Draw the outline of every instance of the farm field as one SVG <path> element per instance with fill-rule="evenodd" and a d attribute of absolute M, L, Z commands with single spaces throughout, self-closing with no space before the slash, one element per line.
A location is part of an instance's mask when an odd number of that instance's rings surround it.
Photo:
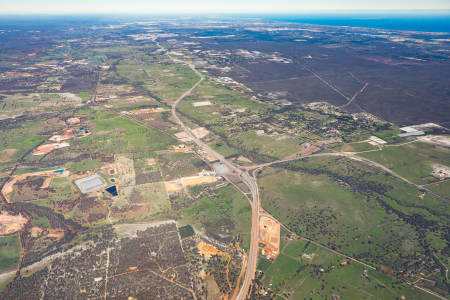
<path fill-rule="evenodd" d="M 16 268 L 20 258 L 21 251 L 20 244 L 20 240 L 18 235 L 12 235 L 10 236 L 0 237 L 0 270 L 7 270 Z"/>
<path fill-rule="evenodd" d="M 255 152 L 264 156 L 273 158 L 277 159 L 281 159 L 299 151 L 302 141 L 297 139 L 286 136 L 262 136 L 258 135 L 254 132 L 244 132 L 244 133 L 237 135 L 230 138 L 231 143 L 238 145 L 246 151 L 244 152 Z"/>
<path fill-rule="evenodd" d="M 28 122 L 20 122 L 20 125 L 12 128 L 7 127 L 0 129 L 0 133 L 2 137 L 0 144 L 0 165 L 3 163 L 8 163 L 15 162 L 32 150 L 38 145 L 46 140 L 49 136 L 44 134 L 46 130 L 57 128 L 57 125 L 37 126 L 42 121 L 38 119 Z"/>
<path fill-rule="evenodd" d="M 339 147 L 339 150 L 343 152 L 358 152 L 375 150 L 379 150 L 378 147 L 368 144 L 370 143 L 364 142 L 356 142 L 352 143 L 349 143 L 345 144 L 341 147 Z"/>
<path fill-rule="evenodd" d="M 15 95 L 8 97 L 3 101 L 2 110 L 0 113 L 0 117 L 7 117 L 11 115 L 32 114 L 41 114 L 47 112 L 49 110 L 61 111 L 65 109 L 68 109 L 81 103 L 83 99 L 72 93 L 35 93 L 27 95 L 23 94 Z"/>
<path fill-rule="evenodd" d="M 229 146 L 225 141 L 219 140 L 209 144 L 210 147 L 225 157 L 229 157 L 237 155 L 240 153 L 239 150 Z"/>
<path fill-rule="evenodd" d="M 334 159 L 315 158 L 293 163 L 285 163 L 275 168 L 265 169 L 259 174 L 258 181 L 261 191 L 262 207 L 297 234 L 317 241 L 330 248 L 351 256 L 378 267 L 387 268 L 396 272 L 406 272 L 401 265 L 402 257 L 413 255 L 422 260 L 427 258 L 426 252 L 432 251 L 438 254 L 447 251 L 444 230 L 448 225 L 449 203 L 428 194 L 421 198 L 419 190 L 394 179 L 376 170 L 345 159 Z M 430 275 L 439 265 L 432 267 L 427 265 Z M 417 219 L 419 215 L 424 216 Z"/>
<path fill-rule="evenodd" d="M 241 247 L 248 250 L 249 244 L 251 221 L 251 210 L 247 199 L 238 191 L 233 187 L 229 185 L 218 189 L 213 193 L 204 196 L 182 211 L 182 219 L 179 221 L 184 224 L 193 224 L 197 230 L 201 230 L 219 240 L 228 242 L 240 236 L 241 241 Z"/>
<path fill-rule="evenodd" d="M 77 149 L 88 149 L 93 152 L 98 152 L 106 154 L 123 153 L 139 153 L 167 149 L 168 146 L 175 143 L 175 139 L 167 134 L 158 130 L 141 126 L 134 123 L 125 117 L 113 115 L 107 112 L 99 112 L 93 115 L 94 119 L 93 121 L 95 128 L 94 134 L 74 142 L 73 148 Z"/>
<path fill-rule="evenodd" d="M 292 299 L 327 298 L 337 294 L 344 298 L 371 299 L 395 299 L 403 296 L 407 299 L 431 299 L 424 293 L 417 293 L 415 289 L 405 284 L 393 281 L 390 277 L 378 271 L 372 270 L 304 240 L 287 240 L 280 254 L 274 261 L 266 260 L 259 267 L 263 272 L 262 281 L 274 291 L 279 297 Z"/>
<path fill-rule="evenodd" d="M 448 126 L 448 59 L 450 34 L 381 29 L 325 26 L 237 16 L 146 17 L 101 15 L 47 19 L 9 16 L 0 26 L 0 118 L 0 299 L 118 299 L 255 300 L 434 299 L 438 293 L 443 299 L 449 298 L 450 229 L 450 142 Z M 405 126 L 424 129 L 424 137 L 399 137 Z"/>
<path fill-rule="evenodd" d="M 157 155 L 158 163 L 160 167 L 162 177 L 164 181 L 168 181 L 178 179 L 184 177 L 198 175 L 198 173 L 205 169 L 209 169 L 209 167 L 197 156 L 193 153 L 162 152 L 159 152 Z"/>
<path fill-rule="evenodd" d="M 181 95 L 185 91 L 191 87 L 198 79 L 197 75 L 187 66 L 166 63 L 168 64 L 146 64 L 144 68 L 150 78 L 150 82 L 145 85 L 146 89 L 151 91 L 156 94 L 159 98 L 169 103 Z"/>
<path fill-rule="evenodd" d="M 437 182 L 426 186 L 426 187 L 435 192 L 446 197 L 450 198 L 450 181 L 446 180 L 448 181 L 441 182 Z"/>
<path fill-rule="evenodd" d="M 361 156 L 372 160 L 382 164 L 402 176 L 418 184 L 426 184 L 437 180 L 431 176 L 432 166 L 434 164 L 450 165 L 450 149 L 442 147 L 418 142 L 405 145 L 385 147 L 382 151 L 370 152 L 359 154 Z"/>

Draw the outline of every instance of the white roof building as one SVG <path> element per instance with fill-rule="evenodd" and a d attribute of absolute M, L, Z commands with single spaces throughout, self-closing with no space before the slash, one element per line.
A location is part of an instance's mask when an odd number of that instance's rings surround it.
<path fill-rule="evenodd" d="M 79 179 L 74 182 L 83 194 L 85 194 L 91 192 L 97 191 L 106 187 L 106 183 L 104 179 L 100 176 L 98 174 L 94 174 L 94 175 L 80 179 Z"/>

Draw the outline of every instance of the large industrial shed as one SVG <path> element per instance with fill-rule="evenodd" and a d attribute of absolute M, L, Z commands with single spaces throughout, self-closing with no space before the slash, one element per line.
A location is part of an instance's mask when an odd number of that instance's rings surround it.
<path fill-rule="evenodd" d="M 106 184 L 105 180 L 100 176 L 98 174 L 94 174 L 94 175 L 80 179 L 79 179 L 74 182 L 83 194 L 85 194 L 91 192 L 97 191 L 104 188 Z"/>

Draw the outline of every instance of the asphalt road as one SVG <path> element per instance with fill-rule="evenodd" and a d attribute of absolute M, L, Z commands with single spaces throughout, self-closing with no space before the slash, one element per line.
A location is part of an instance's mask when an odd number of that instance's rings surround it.
<path fill-rule="evenodd" d="M 174 62 L 187 64 L 200 78 L 198 82 L 192 86 L 189 90 L 184 93 L 172 104 L 171 111 L 173 117 L 176 121 L 191 138 L 194 143 L 205 152 L 214 157 L 223 164 L 227 166 L 234 173 L 239 175 L 242 181 L 247 185 L 251 192 L 252 198 L 251 204 L 252 210 L 252 222 L 250 248 L 248 252 L 248 256 L 244 280 L 236 299 L 241 300 L 246 300 L 252 281 L 255 277 L 258 256 L 259 222 L 260 207 L 259 196 L 259 191 L 255 175 L 255 171 L 260 168 L 273 165 L 284 161 L 297 160 L 300 158 L 278 161 L 257 166 L 256 165 L 251 176 L 247 171 L 244 171 L 227 160 L 221 155 L 212 149 L 195 136 L 190 128 L 185 125 L 180 119 L 177 114 L 176 108 L 179 102 L 187 96 L 191 94 L 194 89 L 204 80 L 204 76 L 197 70 L 194 65 L 176 59 L 167 54 L 170 59 Z M 424 187 L 411 182 L 397 174 L 391 170 L 380 164 L 370 160 L 357 157 L 348 153 L 340 153 L 321 153 L 308 155 L 308 157 L 319 156 L 344 156 L 352 159 L 361 161 L 373 166 L 380 168 L 407 183 L 425 189 Z M 414 286 L 428 293 L 443 299 L 441 296 L 412 284 Z M 164 51 L 164 48 L 158 44 Z"/>
<path fill-rule="evenodd" d="M 259 192 L 256 180 L 254 177 L 243 171 L 223 157 L 223 156 L 212 149 L 206 144 L 195 136 L 190 128 L 185 125 L 178 116 L 177 113 L 176 108 L 179 102 L 192 93 L 193 90 L 204 80 L 204 76 L 197 70 L 193 64 L 187 64 L 201 79 L 187 91 L 185 92 L 172 104 L 171 111 L 172 116 L 176 121 L 189 136 L 196 145 L 208 154 L 214 157 L 223 164 L 227 166 L 232 172 L 239 175 L 241 179 L 250 189 L 252 196 L 251 206 L 252 208 L 252 222 L 250 248 L 248 252 L 248 256 L 244 281 L 236 299 L 241 300 L 246 298 L 252 281 L 255 277 L 257 263 L 258 253 L 259 223 Z M 168 53 L 168 57 L 174 62 L 179 63 L 186 63 L 171 57 Z M 161 45 L 160 47 L 165 50 Z"/>

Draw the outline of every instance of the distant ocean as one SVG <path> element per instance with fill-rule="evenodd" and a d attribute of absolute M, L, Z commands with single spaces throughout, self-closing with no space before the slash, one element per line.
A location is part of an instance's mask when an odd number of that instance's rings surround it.
<path fill-rule="evenodd" d="M 234 17 L 257 18 L 267 21 L 289 22 L 321 25 L 359 27 L 395 30 L 402 30 L 432 32 L 443 32 L 450 33 L 450 11 L 435 12 L 432 13 L 398 14 L 392 13 L 350 13 L 346 14 L 342 13 L 338 14 L 325 13 L 288 15 L 289 14 L 266 14 L 258 15 L 238 14 L 232 15 L 222 14 L 218 14 L 218 16 Z M 124 22 L 132 20 L 158 19 L 158 15 L 71 15 L 4 15 L 0 14 L 0 25 L 13 25 L 17 26 L 28 25 L 54 26 L 61 23 L 74 23 L 72 24 L 91 22 L 108 24 L 108 22 Z M 202 17 L 202 15 L 191 15 L 194 17 Z M 161 15 L 164 19 L 168 15 Z M 173 17 L 177 15 L 169 15 Z"/>
<path fill-rule="evenodd" d="M 409 15 L 403 14 L 399 15 L 391 14 L 333 14 L 297 15 L 260 16 L 263 19 L 273 21 L 279 21 L 320 25 L 341 26 L 360 27 L 394 30 L 424 31 L 425 32 L 450 32 L 450 13 L 448 14 L 417 14 Z"/>

